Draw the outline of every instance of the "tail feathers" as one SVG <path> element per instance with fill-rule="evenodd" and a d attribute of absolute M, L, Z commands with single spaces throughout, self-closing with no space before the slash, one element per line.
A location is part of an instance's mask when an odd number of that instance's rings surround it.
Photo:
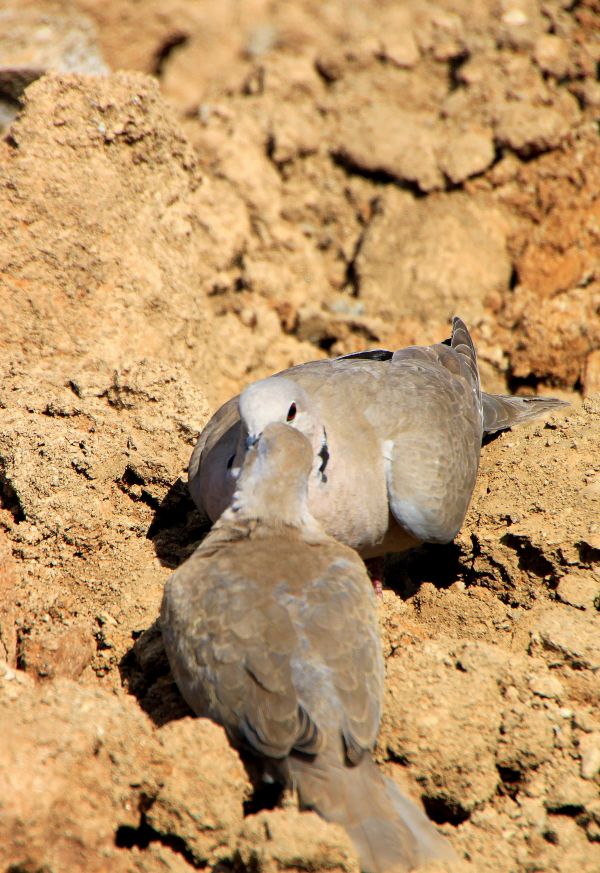
<path fill-rule="evenodd" d="M 484 433 L 489 434 L 520 424 L 525 423 L 564 406 L 569 404 L 559 399 L 544 397 L 524 397 L 504 395 L 495 395 L 483 393 L 482 398 L 484 421 L 483 425 Z"/>
<path fill-rule="evenodd" d="M 354 843 L 364 873 L 404 873 L 432 860 L 452 860 L 457 857 L 450 845 L 429 820 L 410 800 L 403 796 L 395 784 L 381 775 L 373 761 L 366 755 L 357 766 L 352 767 L 340 762 L 327 761 L 324 753 L 311 760 L 289 759 L 302 807 L 316 810 L 325 819 L 343 826 Z"/>
<path fill-rule="evenodd" d="M 397 785 L 390 779 L 384 778 L 385 786 L 393 807 L 405 824 L 410 830 L 419 847 L 419 863 L 423 864 L 429 861 L 457 861 L 457 856 L 449 841 L 441 835 L 426 815 L 409 799 L 403 795 Z"/>
<path fill-rule="evenodd" d="M 467 366 L 471 374 L 473 386 L 479 398 L 481 395 L 479 373 L 476 350 L 466 324 L 456 315 L 452 321 L 452 336 L 450 341 L 451 347 L 462 359 Z"/>

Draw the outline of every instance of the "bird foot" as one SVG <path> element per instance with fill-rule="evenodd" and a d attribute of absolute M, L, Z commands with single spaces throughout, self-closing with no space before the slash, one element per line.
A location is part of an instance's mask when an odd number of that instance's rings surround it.
<path fill-rule="evenodd" d="M 374 557 L 366 560 L 365 562 L 369 576 L 377 597 L 382 598 L 383 596 L 383 587 L 382 583 L 383 573 L 383 557 Z"/>

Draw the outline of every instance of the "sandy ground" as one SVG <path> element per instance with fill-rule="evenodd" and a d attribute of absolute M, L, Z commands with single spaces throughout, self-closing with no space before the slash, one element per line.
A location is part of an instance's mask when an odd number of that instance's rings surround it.
<path fill-rule="evenodd" d="M 573 4 L 555 0 L 356 2 L 186 2 L 182 0 L 41 2 L 2 0 L 0 17 L 0 348 L 0 868 L 25 873 L 72 871 L 182 871 L 209 866 L 225 871 L 358 870 L 344 832 L 292 807 L 266 810 L 220 728 L 191 718 L 171 680 L 156 623 L 164 580 L 205 533 L 186 493 L 185 470 L 194 440 L 216 406 L 246 383 L 294 363 L 372 346 L 394 347 L 444 338 L 451 314 L 462 314 L 473 330 L 486 389 L 555 394 L 572 402 L 561 415 L 497 437 L 485 446 L 472 507 L 456 542 L 390 561 L 380 614 L 387 659 L 387 696 L 377 760 L 430 813 L 463 858 L 456 871 L 590 873 L 600 869 L 600 265 L 600 8 L 591 0 Z"/>

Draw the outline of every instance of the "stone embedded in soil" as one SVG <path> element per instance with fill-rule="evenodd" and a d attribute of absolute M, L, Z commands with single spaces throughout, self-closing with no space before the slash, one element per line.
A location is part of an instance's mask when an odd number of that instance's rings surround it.
<path fill-rule="evenodd" d="M 548 607 L 537 615 L 535 627 L 531 632 L 531 641 L 530 648 L 533 654 L 542 654 L 553 662 L 564 663 L 576 669 L 588 669 L 594 671 L 600 670 L 600 637 L 598 633 L 598 616 L 585 613 L 569 612 L 569 622 L 565 621 L 566 614 L 564 610 L 553 607 Z"/>
<path fill-rule="evenodd" d="M 164 779 L 158 796 L 145 815 L 151 827 L 164 836 L 174 834 L 185 843 L 187 851 L 199 866 L 232 856 L 230 842 L 233 834 L 239 831 L 243 822 L 243 801 L 249 797 L 251 790 L 246 773 L 236 752 L 232 749 L 222 728 L 208 720 L 189 717 L 163 726 L 157 735 L 163 748 L 175 765 Z"/>
<path fill-rule="evenodd" d="M 595 603 L 600 596 L 600 579 L 591 575 L 584 575 L 580 573 L 569 573 L 562 578 L 557 587 L 557 597 L 563 602 L 575 607 L 592 611 L 596 608 Z"/>
<path fill-rule="evenodd" d="M 581 762 L 580 767 L 580 773 L 582 777 L 587 780 L 593 780 L 600 771 L 600 731 L 592 731 L 581 736 L 579 740 L 579 750 Z"/>
<path fill-rule="evenodd" d="M 554 744 L 554 723 L 547 710 L 542 706 L 533 704 L 529 699 L 525 704 L 509 698 L 504 710 L 497 756 L 497 766 L 519 773 L 525 773 L 529 769 L 536 768 L 550 759 L 553 754 Z"/>
<path fill-rule="evenodd" d="M 570 127 L 568 119 L 559 110 L 549 107 L 540 107 L 525 103 L 514 102 L 506 104 L 496 115 L 495 131 L 497 140 L 501 145 L 510 147 L 520 155 L 525 157 L 557 147 L 568 132 Z"/>
<path fill-rule="evenodd" d="M 406 183 L 414 185 L 423 191 L 431 191 L 445 187 L 443 177 L 438 167 L 435 149 L 437 138 L 434 117 L 399 110 L 395 107 L 375 104 L 361 109 L 342 118 L 338 128 L 339 144 L 335 146 L 335 151 L 343 162 L 354 168 L 371 173 L 382 173 Z"/>
<path fill-rule="evenodd" d="M 565 809 L 583 809 L 598 798 L 598 787 L 588 779 L 584 779 L 577 771 L 576 762 L 572 761 L 567 767 L 557 770 L 549 781 L 548 789 L 545 800 L 545 807 L 551 811 L 559 811 Z"/>
<path fill-rule="evenodd" d="M 340 826 L 324 822 L 315 812 L 300 812 L 290 807 L 280 810 L 264 811 L 246 818 L 239 837 L 238 850 L 241 860 L 247 868 L 265 873 L 277 873 L 288 870 L 327 870 L 336 873 L 358 873 L 359 867 L 355 851 L 348 836 Z"/>
<path fill-rule="evenodd" d="M 457 134 L 450 134 L 447 141 L 444 145 L 438 159 L 440 168 L 453 184 L 459 184 L 471 176 L 484 172 L 492 163 L 495 157 L 495 151 L 492 132 L 488 130 L 474 128 Z"/>
<path fill-rule="evenodd" d="M 0 823 L 0 866 L 4 869 L 67 869 L 75 872 L 129 869 L 123 853 L 115 847 L 115 835 L 120 826 L 135 828 L 139 825 L 139 807 L 142 796 L 156 794 L 165 766 L 149 722 L 132 700 L 119 700 L 113 695 L 97 689 L 81 687 L 65 679 L 35 687 L 23 673 L 0 676 L 0 723 L 3 740 L 0 749 L 0 803 L 3 807 Z"/>
<path fill-rule="evenodd" d="M 96 649 L 95 641 L 89 628 L 73 626 L 56 630 L 48 625 L 41 625 L 34 634 L 25 636 L 20 643 L 18 653 L 20 667 L 41 679 L 51 679 L 57 677 L 76 679 L 80 677 L 86 667 L 90 664 Z"/>
<path fill-rule="evenodd" d="M 529 687 L 533 693 L 540 698 L 560 701 L 564 695 L 565 691 L 564 687 L 559 678 L 550 673 L 532 674 L 529 680 Z"/>
<path fill-rule="evenodd" d="M 419 47 L 412 32 L 406 30 L 402 30 L 384 37 L 381 52 L 381 56 L 394 65 L 400 68 L 412 68 L 418 63 L 420 56 Z"/>
<path fill-rule="evenodd" d="M 563 77 L 567 72 L 569 65 L 569 45 L 567 41 L 559 36 L 548 33 L 540 36 L 537 40 L 534 47 L 534 58 L 539 67 L 545 72 L 549 73 L 559 79 Z"/>
<path fill-rule="evenodd" d="M 441 643 L 425 642 L 404 647 L 387 662 L 386 681 L 386 701 L 379 746 L 408 763 L 420 784 L 425 796 L 442 802 L 451 810 L 469 810 L 492 798 L 499 780 L 495 764 L 497 743 L 501 724 L 501 695 L 496 676 L 498 659 L 502 664 L 506 655 L 480 643 L 461 644 L 459 657 Z M 462 658 L 480 662 L 477 670 L 465 669 Z M 469 743 L 463 742 L 467 723 L 469 727 Z"/>
<path fill-rule="evenodd" d="M 387 190 L 380 198 L 379 209 L 367 228 L 356 262 L 359 298 L 368 307 L 377 307 L 390 319 L 416 318 L 421 321 L 444 324 L 457 312 L 469 322 L 481 316 L 487 294 L 501 291 L 508 286 L 511 268 L 505 240 L 511 223 L 500 208 L 484 197 L 467 197 L 461 194 L 437 194 L 424 199 L 416 199 L 405 191 Z"/>

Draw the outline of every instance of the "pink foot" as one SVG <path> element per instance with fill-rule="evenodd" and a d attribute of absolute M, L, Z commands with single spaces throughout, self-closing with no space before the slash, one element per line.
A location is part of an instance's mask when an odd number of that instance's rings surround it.
<path fill-rule="evenodd" d="M 383 594 L 382 578 L 383 574 L 383 557 L 374 557 L 366 560 L 365 563 L 374 589 L 377 596 L 381 598 Z"/>

